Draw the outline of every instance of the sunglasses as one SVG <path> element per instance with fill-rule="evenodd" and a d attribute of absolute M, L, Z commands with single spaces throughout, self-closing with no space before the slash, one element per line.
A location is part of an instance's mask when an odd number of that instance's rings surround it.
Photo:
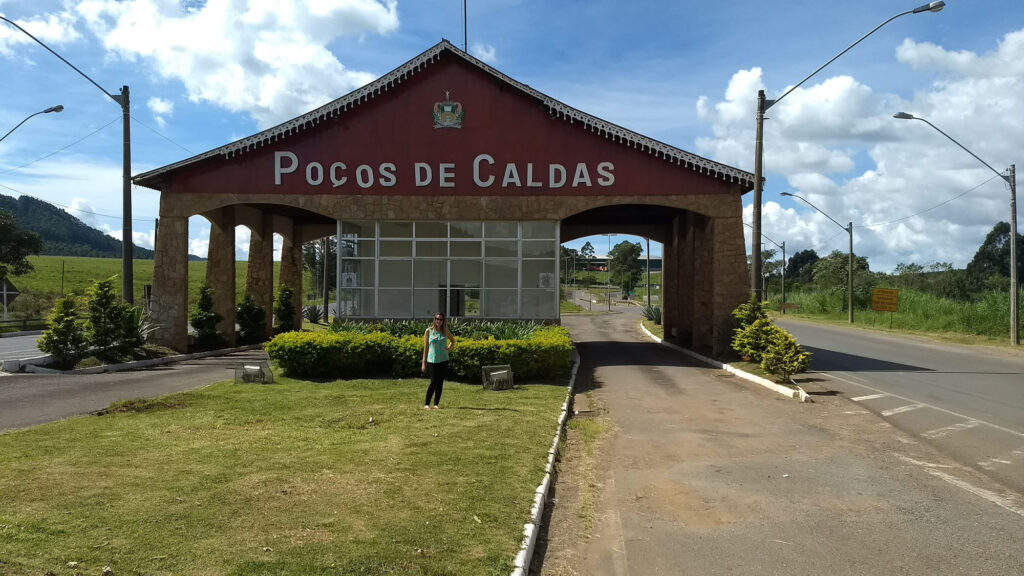
<path fill-rule="evenodd" d="M 434 320 L 439 320 L 443 321 L 445 319 L 442 317 L 434 317 Z"/>

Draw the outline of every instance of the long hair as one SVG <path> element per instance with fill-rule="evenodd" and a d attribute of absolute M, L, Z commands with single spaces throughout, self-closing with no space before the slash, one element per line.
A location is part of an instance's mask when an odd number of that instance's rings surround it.
<path fill-rule="evenodd" d="M 447 319 L 446 315 L 442 312 L 437 312 L 432 316 L 431 329 L 437 329 L 433 323 L 433 318 L 435 318 L 440 315 L 442 319 L 442 324 L 439 331 L 443 334 L 447 335 L 449 332 L 447 324 Z"/>

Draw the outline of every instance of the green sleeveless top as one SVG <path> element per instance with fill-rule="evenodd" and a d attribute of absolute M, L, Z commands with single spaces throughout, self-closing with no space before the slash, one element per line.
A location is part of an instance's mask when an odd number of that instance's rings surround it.
<path fill-rule="evenodd" d="M 450 359 L 446 347 L 447 343 L 447 338 L 444 332 L 440 332 L 431 328 L 428 335 L 428 347 L 427 362 L 432 363 L 437 363 L 446 362 Z"/>

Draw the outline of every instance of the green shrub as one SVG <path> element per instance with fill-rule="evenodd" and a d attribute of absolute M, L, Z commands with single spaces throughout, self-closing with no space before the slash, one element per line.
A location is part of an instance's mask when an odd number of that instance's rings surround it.
<path fill-rule="evenodd" d="M 245 344 L 250 344 L 260 342 L 264 340 L 266 336 L 266 313 L 265 309 L 257 304 L 250 294 L 246 293 L 243 298 L 242 302 L 237 305 L 236 310 L 236 321 L 239 327 L 239 342 Z"/>
<path fill-rule="evenodd" d="M 113 283 L 115 276 L 104 280 L 96 281 L 87 292 L 87 316 L 85 324 L 85 331 L 88 344 L 100 352 L 113 351 L 119 353 L 128 353 L 132 348 L 132 344 L 126 337 L 126 316 L 128 312 L 128 307 L 115 292 Z"/>
<path fill-rule="evenodd" d="M 48 318 L 48 329 L 44 331 L 37 342 L 38 349 L 52 355 L 58 368 L 65 369 L 73 367 L 76 362 L 84 356 L 87 346 L 87 341 L 84 328 L 77 318 L 76 298 L 73 294 L 57 300 Z"/>
<path fill-rule="evenodd" d="M 761 362 L 763 353 L 774 336 L 774 331 L 777 327 L 767 318 L 760 318 L 755 320 L 750 324 L 735 330 L 732 342 L 732 348 L 745 359 L 757 363 Z"/>
<path fill-rule="evenodd" d="M 769 303 L 757 300 L 752 296 L 749 301 L 739 306 L 731 313 L 736 322 L 736 328 L 742 329 L 752 324 L 759 319 L 768 319 L 768 309 Z"/>
<path fill-rule="evenodd" d="M 381 332 L 362 333 L 352 332 L 295 332 L 278 335 L 264 346 L 268 355 L 287 376 L 318 379 L 353 378 L 373 376 L 419 377 L 423 345 L 422 331 L 417 335 L 395 336 Z M 523 340 L 473 340 L 458 338 L 449 364 L 452 379 L 468 382 L 479 382 L 481 365 L 510 364 L 517 378 L 530 378 L 566 375 L 570 366 L 572 347 L 568 332 L 563 328 L 555 326 L 536 330 L 530 338 Z"/>
<path fill-rule="evenodd" d="M 225 340 L 217 331 L 217 325 L 223 318 L 213 310 L 214 306 L 213 297 L 213 288 L 207 284 L 201 286 L 196 308 L 189 314 L 189 322 L 195 332 L 195 347 L 202 350 L 211 350 L 225 346 Z"/>
<path fill-rule="evenodd" d="M 660 306 L 647 304 L 642 310 L 642 314 L 644 318 L 660 326 L 662 322 L 662 312 Z"/>
<path fill-rule="evenodd" d="M 324 320 L 325 320 L 324 308 L 319 305 L 308 305 L 303 308 L 303 317 L 311 323 L 317 324 Z"/>
<path fill-rule="evenodd" d="M 294 291 L 289 287 L 285 285 L 279 285 L 276 291 L 273 306 L 273 314 L 275 322 L 275 332 L 278 333 L 293 331 L 297 329 L 296 312 L 294 305 Z"/>
<path fill-rule="evenodd" d="M 793 375 L 806 371 L 810 361 L 810 354 L 804 351 L 793 336 L 782 328 L 772 325 L 767 345 L 763 352 L 761 363 L 761 369 L 766 372 L 777 376 L 780 382 L 789 382 Z"/>

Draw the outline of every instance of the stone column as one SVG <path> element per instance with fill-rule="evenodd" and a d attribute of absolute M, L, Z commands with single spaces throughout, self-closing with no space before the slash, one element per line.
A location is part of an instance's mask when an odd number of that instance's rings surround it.
<path fill-rule="evenodd" d="M 715 266 L 714 257 L 713 219 L 699 214 L 693 214 L 692 222 L 693 248 L 692 254 L 693 286 L 693 321 L 692 348 L 712 353 L 713 347 L 713 333 L 711 322 L 714 315 Z"/>
<path fill-rule="evenodd" d="M 260 225 L 251 228 L 251 234 L 246 282 L 246 289 L 256 303 L 264 308 L 266 312 L 266 326 L 268 339 L 273 333 L 272 309 L 273 305 L 273 241 L 272 214 L 264 214 L 260 221 Z"/>
<path fill-rule="evenodd" d="M 674 340 L 674 336 L 678 331 L 678 319 L 679 305 L 678 291 L 679 275 L 678 258 L 680 217 L 675 217 L 672 221 L 670 236 L 667 242 L 663 243 L 661 301 L 663 330 L 665 339 Z"/>
<path fill-rule="evenodd" d="M 234 346 L 236 342 L 235 322 L 236 286 L 235 255 L 235 221 L 234 212 L 231 206 L 203 214 L 211 223 L 206 274 L 206 283 L 213 287 L 214 305 L 214 312 L 220 315 L 222 319 L 216 328 L 225 338 L 229 346 Z"/>
<path fill-rule="evenodd" d="M 303 287 L 302 282 L 302 249 L 301 244 L 294 244 L 294 224 L 290 220 L 286 227 L 292 230 L 282 231 L 283 239 L 279 278 L 279 284 L 291 288 L 293 292 L 293 305 L 296 315 L 297 325 L 301 326 L 302 316 Z"/>
<path fill-rule="evenodd" d="M 731 314 L 736 307 L 749 299 L 749 279 L 746 260 L 746 248 L 743 235 L 743 223 L 740 217 L 734 218 L 716 218 L 713 223 L 714 300 L 712 317 L 708 320 L 713 328 L 712 340 L 713 354 L 718 355 L 728 354 L 731 347 L 732 334 L 731 327 L 732 323 Z"/>
<path fill-rule="evenodd" d="M 158 328 L 153 335 L 154 342 L 181 352 L 186 352 L 188 347 L 187 323 L 188 319 L 188 265 L 187 256 L 188 234 L 188 219 L 180 216 L 165 216 L 162 209 L 155 249 L 151 314 Z"/>
<path fill-rule="evenodd" d="M 677 241 L 678 247 L 676 260 L 678 277 L 677 304 L 679 308 L 677 315 L 679 329 L 677 335 L 677 340 L 680 345 L 693 347 L 695 278 L 694 269 L 694 225 L 695 213 L 688 212 L 676 220 L 681 222 Z"/>

